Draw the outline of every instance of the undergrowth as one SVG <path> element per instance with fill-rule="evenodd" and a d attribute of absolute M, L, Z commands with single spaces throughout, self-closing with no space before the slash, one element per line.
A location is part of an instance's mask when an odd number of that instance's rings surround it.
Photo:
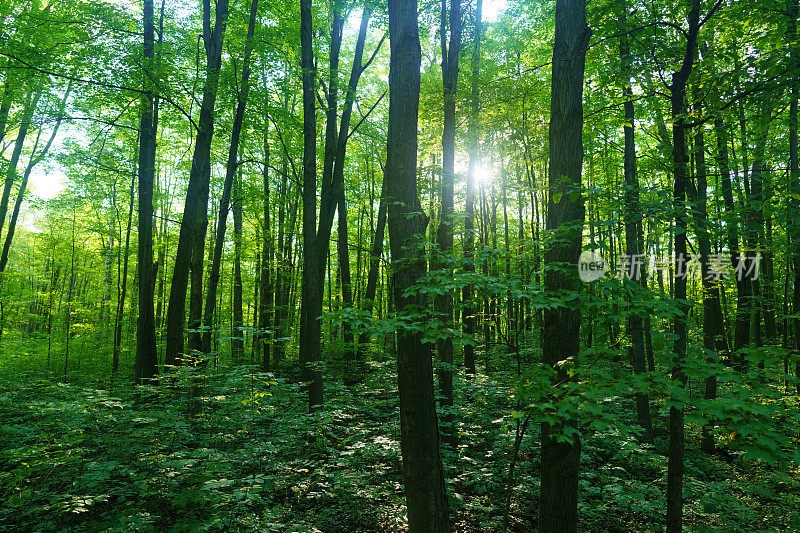
<path fill-rule="evenodd" d="M 0 531 L 260 531 L 387 532 L 404 530 L 405 523 L 399 438 L 399 418 L 394 362 L 371 363 L 366 381 L 350 387 L 328 380 L 325 407 L 309 415 L 299 385 L 248 366 L 211 370 L 181 369 L 159 386 L 135 387 L 121 383 L 69 384 L 47 373 L 27 373 L 7 377 L 0 386 Z M 442 448 L 453 520 L 457 531 L 499 531 L 505 514 L 509 464 L 520 416 L 515 416 L 514 375 L 500 372 L 466 381 L 457 379 L 457 447 Z M 660 531 L 663 526 L 667 441 L 665 400 L 655 403 L 655 442 L 643 446 L 623 424 L 583 429 L 579 513 L 582 531 Z M 736 450 L 709 457 L 699 451 L 699 426 L 687 429 L 686 498 L 687 531 L 784 531 L 800 529 L 800 478 L 796 465 L 749 460 Z M 513 481 L 508 523 L 512 531 L 535 530 L 538 494 L 538 424 L 532 423 L 521 442 Z M 630 421 L 633 408 L 630 398 L 620 397 L 604 403 L 605 417 Z"/>

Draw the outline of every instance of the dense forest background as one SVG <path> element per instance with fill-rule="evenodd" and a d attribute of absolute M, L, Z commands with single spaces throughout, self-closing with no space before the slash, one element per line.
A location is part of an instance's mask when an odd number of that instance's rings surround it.
<path fill-rule="evenodd" d="M 0 427 L 0 531 L 682 531 L 790 531 L 800 529 L 800 169 L 798 161 L 798 1 L 463 0 L 281 0 L 160 0 L 0 0 Z"/>

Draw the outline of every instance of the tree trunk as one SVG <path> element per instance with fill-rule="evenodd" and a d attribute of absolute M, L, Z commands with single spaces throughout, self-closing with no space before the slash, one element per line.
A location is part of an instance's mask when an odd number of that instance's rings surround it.
<path fill-rule="evenodd" d="M 43 91 L 41 90 L 32 89 L 28 96 L 21 123 L 20 124 L 12 155 L 7 167 L 6 174 L 2 196 L 0 200 L 0 236 L 2 232 L 8 210 L 10 195 L 16 176 L 17 167 L 27 134 L 35 111 Z"/>
<path fill-rule="evenodd" d="M 285 343 L 283 339 L 287 336 L 286 323 L 287 312 L 286 307 L 288 297 L 284 296 L 288 291 L 290 275 L 287 271 L 291 268 L 287 258 L 291 249 L 291 244 L 286 244 L 287 240 L 291 239 L 291 232 L 286 232 L 286 210 L 289 196 L 288 167 L 288 155 L 284 149 L 282 156 L 282 167 L 278 192 L 278 213 L 276 249 L 277 253 L 275 284 L 275 299 L 274 328 L 275 332 L 274 355 L 272 363 L 273 368 L 277 368 L 285 353 Z M 284 95 L 283 107 L 288 108 L 288 90 Z M 289 87 L 288 83 L 284 86 Z"/>
<path fill-rule="evenodd" d="M 336 140 L 336 150 L 333 166 L 332 185 L 337 192 L 338 217 L 337 240 L 338 259 L 341 278 L 343 306 L 349 308 L 353 306 L 352 288 L 349 258 L 347 219 L 347 211 L 344 184 L 344 167 L 346 151 L 346 146 L 358 82 L 366 67 L 361 65 L 371 11 L 371 7 L 365 7 L 362 15 L 347 92 L 345 96 L 345 103 Z M 354 357 L 352 328 L 349 323 L 344 322 L 345 361 L 349 364 Z M 361 372 L 354 372 L 356 376 Z"/>
<path fill-rule="evenodd" d="M 73 207 L 72 228 L 71 257 L 70 264 L 70 278 L 65 311 L 65 344 L 63 377 L 66 381 L 67 375 L 70 351 L 71 319 L 73 296 L 75 285 L 75 248 L 76 212 Z"/>
<path fill-rule="evenodd" d="M 475 19 L 471 72 L 471 111 L 468 125 L 469 149 L 469 158 L 466 188 L 466 196 L 463 255 L 465 263 L 464 270 L 468 273 L 475 272 L 475 228 L 474 200 L 477 177 L 476 173 L 480 164 L 479 157 L 480 117 L 479 84 L 480 50 L 482 26 L 482 0 L 477 0 Z M 462 316 L 465 333 L 471 342 L 464 345 L 464 363 L 468 378 L 476 374 L 474 338 L 476 331 L 476 316 L 478 312 L 474 300 L 474 287 L 468 283 L 463 290 L 463 297 L 464 306 Z"/>
<path fill-rule="evenodd" d="M 322 373 L 318 366 L 321 361 L 321 337 L 322 277 L 325 271 L 320 268 L 320 261 L 317 255 L 316 210 L 317 210 L 316 135 L 315 83 L 316 71 L 314 60 L 311 0 L 300 0 L 300 28 L 303 112 L 303 187 L 302 195 L 303 203 L 303 268 L 301 294 L 301 310 L 299 360 L 302 381 L 306 384 L 309 406 L 312 410 L 323 402 L 323 382 Z"/>
<path fill-rule="evenodd" d="M 698 127 L 695 137 L 696 179 L 697 190 L 693 212 L 698 239 L 700 256 L 703 293 L 703 347 L 706 354 L 706 361 L 713 364 L 721 353 L 724 357 L 727 353 L 727 344 L 725 340 L 720 294 L 719 280 L 715 280 L 709 268 L 711 252 L 709 225 L 707 210 L 707 172 L 705 158 L 704 127 L 701 123 Z M 703 426 L 701 445 L 702 450 L 707 453 L 713 453 L 715 446 L 711 430 L 714 424 L 710 423 Z M 717 374 L 711 374 L 704 381 L 704 399 L 708 400 L 715 399 L 717 394 Z M 701 97 L 696 95 L 695 109 L 698 116 L 702 116 Z"/>
<path fill-rule="evenodd" d="M 203 337 L 202 350 L 205 354 L 211 352 L 212 323 L 216 309 L 216 298 L 219 281 L 222 255 L 225 238 L 226 226 L 230 204 L 231 192 L 238 168 L 237 158 L 245 112 L 250 86 L 250 59 L 253 47 L 253 38 L 256 20 L 258 0 L 252 0 L 242 68 L 241 90 L 237 97 L 237 106 L 233 123 L 226 167 L 226 175 L 220 200 L 212 263 L 208 283 L 203 323 Z M 233 332 L 236 337 L 241 332 Z"/>
<path fill-rule="evenodd" d="M 127 287 L 130 241 L 134 200 L 134 188 L 136 181 L 136 175 L 132 175 L 129 192 L 130 200 L 123 258 L 123 266 L 121 276 L 121 286 L 119 290 L 115 320 L 114 335 L 114 341 L 112 359 L 112 373 L 117 373 L 119 366 L 119 357 L 122 339 L 123 321 Z"/>
<path fill-rule="evenodd" d="M 440 26 L 442 63 L 443 101 L 442 166 L 441 197 L 441 218 L 438 225 L 436 242 L 440 256 L 436 264 L 445 274 L 445 278 L 452 278 L 452 265 L 454 217 L 455 146 L 456 124 L 456 97 L 461 36 L 462 32 L 461 13 L 461 0 L 450 0 L 449 22 L 447 14 L 447 0 L 442 0 Z M 437 369 L 439 388 L 442 398 L 439 405 L 446 411 L 443 417 L 443 441 L 450 446 L 455 445 L 455 432 L 453 415 L 447 412 L 453 404 L 453 343 L 450 337 L 438 338 L 436 344 L 440 367 Z M 453 320 L 453 296 L 451 290 L 434 296 L 434 308 L 446 329 Z M 448 22 L 450 34 L 448 47 L 447 38 Z"/>
<path fill-rule="evenodd" d="M 7 69 L 3 87 L 3 92 L 2 99 L 0 99 L 0 142 L 1 144 L 7 132 L 8 117 L 11 107 L 12 101 L 14 94 L 14 90 L 12 87 L 12 77 Z M 0 154 L 1 156 L 4 150 L 0 148 Z"/>
<path fill-rule="evenodd" d="M 211 169 L 210 158 L 211 143 L 214 130 L 214 109 L 216 101 L 221 61 L 223 39 L 228 17 L 228 0 L 216 1 L 215 22 L 212 30 L 210 0 L 203 0 L 203 40 L 206 53 L 206 75 L 189 180 L 174 265 L 167 316 L 167 327 L 165 365 L 178 365 L 184 350 L 184 334 L 185 302 L 190 270 L 192 275 L 192 282 L 188 325 L 190 329 L 199 331 L 202 309 L 203 253 L 207 227 L 207 212 Z M 202 338 L 197 332 L 190 336 L 189 349 L 201 350 Z"/>
<path fill-rule="evenodd" d="M 377 223 L 370 253 L 370 259 L 367 283 L 364 296 L 362 300 L 363 311 L 371 316 L 373 311 L 380 268 L 380 262 L 383 250 L 384 236 L 387 214 L 386 184 L 386 180 L 383 179 L 377 219 Z M 356 357 L 357 361 L 363 361 L 363 351 L 370 339 L 370 332 L 366 330 L 360 333 L 359 337 Z"/>
<path fill-rule="evenodd" d="M 270 270 L 274 255 L 272 233 L 270 222 L 270 193 L 269 170 L 270 152 L 268 138 L 268 121 L 265 113 L 263 149 L 264 153 L 263 170 L 262 174 L 264 198 L 263 203 L 263 237 L 259 280 L 260 286 L 260 299 L 258 303 L 258 332 L 253 341 L 260 350 L 261 360 L 261 369 L 266 372 L 271 370 L 271 333 L 268 331 L 272 323 L 273 303 L 273 290 L 271 281 Z"/>
<path fill-rule="evenodd" d="M 389 0 L 390 69 L 387 156 L 385 171 L 388 223 L 392 261 L 392 286 L 396 310 L 401 313 L 426 303 L 421 296 L 408 296 L 404 293 L 426 274 L 424 251 L 418 247 L 424 241 L 427 218 L 424 214 L 417 194 L 417 138 L 421 53 L 417 17 L 417 2 L 413 0 Z M 450 523 L 439 444 L 438 427 L 433 386 L 433 373 L 430 345 L 421 343 L 421 334 L 399 329 L 397 333 L 398 363 L 398 387 L 400 400 L 401 448 L 409 530 L 411 533 L 426 532 L 450 532 Z"/>
<path fill-rule="evenodd" d="M 620 54 L 622 62 L 622 75 L 624 106 L 624 180 L 625 212 L 624 216 L 626 253 L 632 270 L 631 275 L 633 279 L 632 289 L 638 293 L 645 283 L 645 273 L 632 271 L 643 258 L 642 214 L 640 205 L 639 184 L 637 173 L 634 129 L 635 113 L 632 88 L 630 84 L 632 63 L 628 35 L 624 32 L 620 39 Z M 646 366 L 643 316 L 634 308 L 627 320 L 627 329 L 630 336 L 629 357 L 635 374 L 640 374 L 646 371 Z M 643 431 L 642 439 L 647 442 L 652 441 L 652 428 L 648 393 L 638 392 L 636 398 L 637 420 Z M 621 18 L 624 28 L 627 20 L 627 3 L 623 2 Z"/>
<path fill-rule="evenodd" d="M 72 88 L 72 82 L 70 82 L 62 99 L 58 112 L 56 123 L 48 141 L 40 153 L 36 154 L 36 145 L 38 145 L 38 137 L 23 175 L 19 188 L 10 220 L 4 244 L 0 258 L 0 274 L 4 273 L 6 268 L 10 249 L 13 239 L 20 210 L 29 179 L 33 169 L 47 154 L 56 136 L 63 119 L 64 109 Z"/>
<path fill-rule="evenodd" d="M 765 171 L 765 152 L 772 115 L 773 102 L 767 99 L 763 104 L 756 122 L 757 136 L 750 176 L 749 192 L 745 181 L 747 200 L 745 206 L 746 220 L 744 238 L 747 250 L 746 255 L 749 265 L 756 261 L 765 242 L 764 204 L 769 201 L 770 180 Z M 765 250 L 761 257 L 760 276 L 745 276 L 750 289 L 750 300 L 746 311 L 754 319 L 753 323 L 754 343 L 757 348 L 763 345 L 761 321 L 765 311 L 770 309 L 772 262 L 770 250 Z M 762 291 L 762 279 L 768 290 Z M 763 360 L 758 363 L 761 369 L 764 364 Z M 774 320 L 771 328 L 774 330 Z"/>
<path fill-rule="evenodd" d="M 545 263 L 551 267 L 545 273 L 544 286 L 549 291 L 577 291 L 577 266 L 581 248 L 584 207 L 580 192 L 583 155 L 582 125 L 583 121 L 582 101 L 586 52 L 591 31 L 586 24 L 585 0 L 557 0 L 556 6 L 549 132 L 549 187 L 546 227 L 556 235 L 545 250 Z M 542 448 L 539 532 L 577 532 L 577 507 L 578 473 L 581 443 L 573 421 L 565 420 L 556 425 L 542 424 L 541 438 Z M 574 306 L 544 311 L 541 339 L 543 363 L 556 367 L 559 361 L 569 358 L 576 360 L 579 353 L 581 311 Z M 575 273 L 569 274 L 553 267 L 556 262 L 575 265 Z M 570 442 L 558 442 L 557 437 L 562 436 L 567 428 L 573 429 Z M 566 378 L 565 371 L 558 371 L 560 381 Z"/>
<path fill-rule="evenodd" d="M 790 88 L 789 141 L 789 192 L 787 216 L 787 221 L 789 248 L 792 252 L 794 277 L 793 284 L 793 290 L 794 336 L 792 346 L 795 353 L 800 353 L 800 318 L 797 314 L 800 309 L 800 160 L 798 156 L 798 95 L 800 91 L 796 79 Z M 797 38 L 798 0 L 787 0 L 787 10 L 789 21 L 788 35 L 790 42 L 796 42 Z M 791 60 L 796 65 L 800 59 L 800 53 L 797 46 L 793 46 L 790 53 Z M 796 376 L 800 379 L 800 361 L 797 361 L 795 369 Z M 800 381 L 798 381 L 796 393 L 800 394 Z"/>
<path fill-rule="evenodd" d="M 155 169 L 158 102 L 154 97 L 151 86 L 152 65 L 154 53 L 154 15 L 153 0 L 144 0 L 143 5 L 144 36 L 143 53 L 143 89 L 141 105 L 138 164 L 138 238 L 137 267 L 139 276 L 138 297 L 137 347 L 135 361 L 135 379 L 138 384 L 145 383 L 156 376 L 158 369 L 158 361 L 156 347 L 154 305 L 155 275 L 156 267 L 153 263 L 153 196 Z"/>
<path fill-rule="evenodd" d="M 233 281 L 233 332 L 231 342 L 232 363 L 237 365 L 242 363 L 244 349 L 243 330 L 243 286 L 241 272 L 242 242 L 243 234 L 242 221 L 243 215 L 241 185 L 241 179 L 238 175 L 234 178 L 233 203 L 234 234 L 233 238 L 234 250 Z"/>
<path fill-rule="evenodd" d="M 673 274 L 674 296 L 679 313 L 673 320 L 673 333 L 676 337 L 673 348 L 672 378 L 685 387 L 686 379 L 684 370 L 687 342 L 687 324 L 689 307 L 686 303 L 687 289 L 686 275 L 679 275 L 687 259 L 687 236 L 688 216 L 686 212 L 685 199 L 687 187 L 687 160 L 685 136 L 685 107 L 686 87 L 696 53 L 697 36 L 699 29 L 699 0 L 692 0 L 688 15 L 689 29 L 684 57 L 680 69 L 673 73 L 670 89 L 671 110 L 673 123 L 672 134 L 672 144 L 673 170 L 675 183 L 673 193 L 673 207 L 675 211 L 675 262 Z M 669 418 L 669 451 L 667 481 L 667 507 L 666 520 L 668 533 L 678 533 L 682 527 L 682 497 L 684 466 L 684 411 L 682 407 L 671 406 Z"/>

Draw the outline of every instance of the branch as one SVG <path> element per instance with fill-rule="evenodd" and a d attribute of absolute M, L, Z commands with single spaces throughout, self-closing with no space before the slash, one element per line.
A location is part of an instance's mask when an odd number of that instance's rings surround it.
<path fill-rule="evenodd" d="M 0 56 L 4 56 L 23 65 L 28 68 L 42 74 L 66 79 L 71 81 L 93 85 L 111 89 L 128 91 L 140 94 L 142 94 L 146 91 L 141 90 L 100 81 L 82 78 L 65 74 L 48 71 L 33 65 L 13 55 L 6 52 L 0 51 Z M 6 66 L 6 68 L 12 68 L 14 67 Z"/>
<path fill-rule="evenodd" d="M 288 148 L 284 140 L 280 130 L 280 129 L 271 114 L 269 118 L 275 127 L 277 133 L 285 154 L 292 168 L 293 177 L 292 178 L 296 185 L 300 188 L 301 184 L 299 179 L 293 159 L 289 153 Z"/>
<path fill-rule="evenodd" d="M 361 68 L 361 74 L 369 67 L 369 65 L 373 62 L 382 46 L 387 36 L 387 33 L 384 33 L 381 39 L 373 53 L 370 58 Z"/>
<path fill-rule="evenodd" d="M 698 28 L 703 27 L 718 9 L 722 4 L 722 0 L 717 0 L 715 4 L 709 11 L 705 17 L 699 22 Z"/>
<path fill-rule="evenodd" d="M 345 140 L 346 141 L 356 132 L 359 127 L 366 119 L 380 102 L 386 94 L 385 90 L 378 99 L 356 125 L 352 128 L 350 132 L 347 136 Z"/>
<path fill-rule="evenodd" d="M 110 89 L 126 91 L 141 95 L 147 92 L 143 90 L 114 84 L 70 75 L 46 70 L 35 66 L 13 55 L 6 52 L 0 51 L 0 56 L 4 56 L 25 66 L 30 69 L 45 75 L 65 79 L 70 81 L 92 85 Z M 159 93 L 158 98 L 165 101 L 171 105 L 187 118 L 194 129 L 197 130 L 198 128 L 191 116 L 178 104 L 168 97 Z M 6 66 L 6 68 L 14 68 L 12 67 Z"/>

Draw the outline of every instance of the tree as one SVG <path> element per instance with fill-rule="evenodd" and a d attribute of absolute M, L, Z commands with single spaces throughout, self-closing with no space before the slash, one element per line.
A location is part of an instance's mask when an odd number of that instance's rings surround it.
<path fill-rule="evenodd" d="M 225 237 L 227 218 L 230 207 L 231 193 L 239 166 L 238 158 L 240 139 L 250 87 L 250 65 L 256 21 L 258 0 L 252 0 L 249 15 L 249 20 L 242 67 L 241 84 L 241 89 L 237 97 L 237 102 L 226 166 L 226 173 L 222 193 L 220 198 L 212 264 L 208 283 L 203 324 L 204 325 L 202 352 L 211 353 L 211 336 L 212 322 L 216 308 L 217 291 L 220 275 L 222 255 Z M 241 196 L 234 200 L 241 205 Z"/>
<path fill-rule="evenodd" d="M 373 9 L 367 4 L 362 13 L 361 22 L 357 39 L 352 68 L 345 97 L 345 103 L 336 140 L 336 148 L 333 165 L 332 184 L 336 189 L 338 218 L 337 237 L 337 248 L 341 280 L 343 303 L 345 307 L 352 307 L 353 303 L 350 267 L 347 216 L 347 205 L 345 195 L 344 170 L 347 141 L 350 135 L 349 128 L 358 84 L 362 74 L 375 58 L 383 42 L 382 38 L 371 58 L 362 66 L 362 61 L 369 21 Z M 349 323 L 345 322 L 344 327 L 346 348 L 345 349 L 345 359 L 350 362 L 353 358 L 352 333 Z"/>
<path fill-rule="evenodd" d="M 642 216 L 640 202 L 639 183 L 637 173 L 634 129 L 635 113 L 631 83 L 631 55 L 628 35 L 624 32 L 620 39 L 620 55 L 622 62 L 622 71 L 624 122 L 624 157 L 623 161 L 624 173 L 625 207 L 625 237 L 626 253 L 631 263 L 631 267 L 643 257 L 643 250 Z M 629 355 L 635 374 L 641 374 L 646 370 L 644 328 L 644 319 L 638 310 L 634 310 L 627 319 L 627 327 L 631 340 Z M 648 394 L 639 392 L 636 396 L 637 419 L 643 430 L 643 440 L 652 441 L 652 426 L 650 416 L 650 406 Z M 622 1 L 622 15 L 623 33 L 626 29 L 628 4 Z M 646 287 L 645 273 L 641 272 L 636 280 L 641 287 Z M 632 286 L 631 291 L 638 290 L 637 286 Z"/>
<path fill-rule="evenodd" d="M 228 0 L 215 0 L 215 23 L 211 25 L 211 0 L 203 0 L 203 28 L 202 37 L 206 55 L 206 75 L 189 180 L 174 265 L 167 316 L 167 327 L 165 365 L 177 365 L 184 349 L 185 302 L 190 270 L 192 275 L 188 328 L 196 332 L 190 335 L 189 348 L 197 350 L 201 348 L 199 331 L 202 309 L 203 254 L 207 225 L 207 213 L 211 164 L 211 144 L 214 131 L 214 111 L 217 95 L 222 54 L 222 44 L 228 16 Z"/>
<path fill-rule="evenodd" d="M 150 78 L 153 74 L 152 64 L 154 55 L 154 12 L 152 0 L 144 0 L 143 7 L 144 34 L 143 55 L 144 61 L 138 160 L 138 224 L 139 242 L 137 254 L 139 313 L 137 325 L 137 343 L 135 365 L 136 381 L 140 384 L 151 379 L 156 375 L 158 368 L 156 345 L 154 308 L 155 275 L 157 266 L 153 264 L 153 195 L 156 158 L 156 142 L 158 103 L 152 92 Z"/>
<path fill-rule="evenodd" d="M 580 192 L 583 155 L 582 125 L 583 121 L 583 85 L 586 52 L 591 31 L 586 23 L 585 0 L 558 0 L 556 4 L 552 81 L 550 105 L 547 229 L 552 235 L 544 254 L 546 266 L 544 285 L 549 292 L 576 291 L 576 271 L 581 248 L 581 236 L 584 218 L 584 207 Z M 573 423 L 566 421 L 561 427 L 543 423 L 541 432 L 542 454 L 539 530 L 543 532 L 564 532 L 577 531 L 577 502 L 578 472 L 581 444 Z M 561 360 L 578 358 L 580 342 L 580 310 L 572 306 L 545 310 L 541 338 L 543 363 L 556 368 Z M 562 368 L 556 373 L 560 382 L 567 378 L 566 371 Z M 562 434 L 570 435 L 569 442 L 557 439 Z M 565 433 L 567 427 L 573 431 Z"/>
<path fill-rule="evenodd" d="M 72 89 L 72 83 L 70 82 L 67 87 L 58 110 L 58 114 L 55 125 L 47 142 L 38 154 L 36 152 L 42 132 L 40 128 L 18 190 L 17 196 L 9 223 L 5 240 L 0 258 L 0 276 L 5 272 L 8 260 L 9 253 L 14 236 L 21 206 L 27 189 L 27 185 L 31 174 L 35 166 L 41 162 L 48 153 L 58 133 L 61 123 L 62 125 L 64 110 Z"/>
<path fill-rule="evenodd" d="M 464 243 L 463 254 L 465 261 L 465 272 L 474 272 L 475 229 L 474 200 L 477 179 L 476 174 L 480 163 L 478 149 L 479 145 L 480 127 L 479 118 L 480 104 L 479 97 L 480 49 L 482 30 L 482 0 L 477 0 L 471 66 L 471 106 L 469 122 L 469 158 L 466 188 L 466 197 L 464 231 Z M 466 284 L 463 290 L 463 298 L 464 306 L 462 314 L 465 332 L 471 339 L 474 335 L 476 330 L 476 316 L 477 310 L 473 301 L 474 291 L 472 284 Z M 467 376 L 472 376 L 476 373 L 475 364 L 475 348 L 471 342 L 464 345 L 464 360 Z"/>
<path fill-rule="evenodd" d="M 19 126 L 18 132 L 12 153 L 11 159 L 8 164 L 2 196 L 0 199 L 0 235 L 2 234 L 2 230 L 5 223 L 11 191 L 16 178 L 16 173 L 17 167 L 24 145 L 27 134 L 31 124 L 34 113 L 38 104 L 39 100 L 43 93 L 43 89 L 39 88 L 31 88 L 27 96 L 22 121 Z"/>
<path fill-rule="evenodd" d="M 687 173 L 687 157 L 685 131 L 686 127 L 685 104 L 687 83 L 693 67 L 696 54 L 700 9 L 699 0 L 691 0 L 690 7 L 687 17 L 689 28 L 687 33 L 685 50 L 680 68 L 673 73 L 669 87 L 672 121 L 672 157 L 674 181 L 673 198 L 673 207 L 675 214 L 675 262 L 673 274 L 674 297 L 679 311 L 673 322 L 673 330 L 675 337 L 673 348 L 672 377 L 681 388 L 686 385 L 685 364 L 687 344 L 687 323 L 689 311 L 686 276 L 688 215 L 685 204 L 688 180 Z M 684 456 L 684 407 L 671 405 L 669 417 L 669 453 L 667 479 L 667 507 L 666 520 L 668 533 L 681 531 L 682 527 Z"/>
<path fill-rule="evenodd" d="M 424 238 L 427 221 L 418 198 L 416 178 L 417 158 L 417 128 L 419 100 L 421 54 L 416 0 L 389 0 L 389 26 L 390 54 L 387 158 L 384 176 L 388 209 L 388 226 L 392 260 L 392 288 L 395 307 L 399 313 L 417 310 L 425 304 L 423 297 L 405 294 L 425 274 L 426 266 L 419 245 Z M 420 332 L 401 329 L 397 333 L 398 369 L 398 386 L 400 399 L 401 447 L 409 532 L 446 532 L 450 530 L 449 512 L 439 447 L 438 427 L 433 390 L 433 374 L 430 345 L 422 343 Z"/>
<path fill-rule="evenodd" d="M 441 217 L 437 232 L 437 245 L 442 258 L 441 270 L 447 275 L 452 275 L 451 256 L 453 250 L 454 206 L 456 111 L 456 98 L 462 28 L 461 17 L 461 0 L 450 0 L 449 20 L 447 14 L 447 0 L 442 0 L 440 31 L 440 45 L 442 57 L 443 109 L 444 114 L 442 140 L 442 166 Z M 438 369 L 439 388 L 443 396 L 441 404 L 445 409 L 453 405 L 453 343 L 450 337 L 437 339 L 437 351 L 442 367 Z M 434 306 L 444 325 L 453 321 L 453 295 L 449 290 L 441 294 L 437 294 L 434 299 Z M 446 428 L 445 435 L 446 442 L 453 445 L 455 438 L 452 415 L 445 415 Z M 447 42 L 447 31 L 449 25 L 450 37 L 449 46 Z"/>
<path fill-rule="evenodd" d="M 794 287 L 792 299 L 795 312 L 800 309 L 800 162 L 798 158 L 798 95 L 800 87 L 795 79 L 790 88 L 789 134 L 789 187 L 790 195 L 788 199 L 787 214 L 787 230 L 790 248 L 793 252 Z M 787 12 L 789 20 L 788 35 L 793 45 L 790 53 L 790 57 L 796 69 L 800 61 L 800 51 L 798 47 L 797 40 L 798 0 L 787 0 Z M 794 349 L 800 352 L 800 317 L 794 317 Z M 795 375 L 800 379 L 800 361 L 797 361 L 795 371 Z M 797 385 L 798 394 L 800 394 L 800 381 Z"/>
<path fill-rule="evenodd" d="M 313 49 L 313 23 L 311 9 L 311 0 L 300 0 L 300 25 L 303 119 L 303 171 L 302 192 L 303 216 L 302 220 L 303 248 L 303 269 L 302 280 L 299 361 L 302 381 L 308 384 L 308 395 L 310 410 L 323 403 L 323 388 L 322 373 L 318 366 L 321 360 L 321 326 L 320 317 L 322 305 L 322 270 L 319 265 L 316 222 L 316 196 L 317 192 L 316 153 L 316 127 L 315 82 L 316 72 Z"/>

